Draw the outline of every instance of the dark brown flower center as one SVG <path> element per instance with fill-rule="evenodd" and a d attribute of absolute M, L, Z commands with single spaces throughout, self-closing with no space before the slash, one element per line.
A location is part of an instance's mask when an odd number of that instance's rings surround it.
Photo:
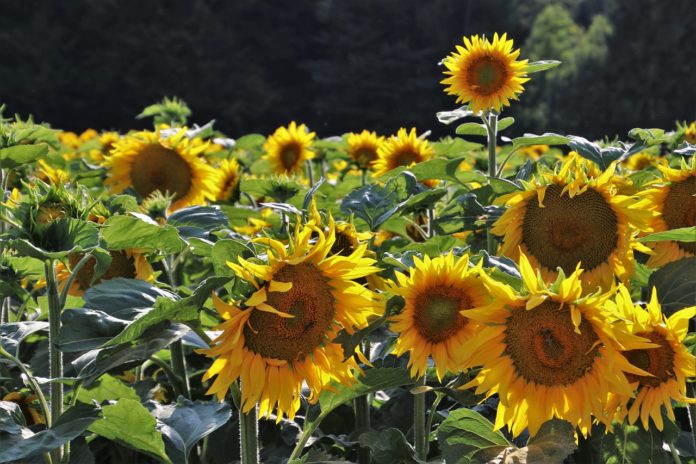
<path fill-rule="evenodd" d="M 190 190 L 192 182 L 192 172 L 189 165 L 175 150 L 167 148 L 159 144 L 151 144 L 142 148 L 140 152 L 132 163 L 130 176 L 133 187 L 138 194 L 144 198 L 156 191 L 175 195 L 175 200 L 185 197 Z"/>
<path fill-rule="evenodd" d="M 696 174 L 681 181 L 673 183 L 669 188 L 664 200 L 663 213 L 663 218 L 669 229 L 673 229 L 696 226 Z M 689 253 L 696 254 L 696 242 L 677 242 L 679 248 Z"/>
<path fill-rule="evenodd" d="M 369 167 L 370 164 L 377 159 L 377 155 L 376 150 L 368 147 L 362 147 L 355 151 L 356 152 L 352 155 L 360 167 L 365 168 Z"/>
<path fill-rule="evenodd" d="M 491 56 L 484 56 L 471 63 L 466 74 L 467 82 L 476 93 L 480 95 L 487 96 L 496 93 L 504 86 L 508 79 L 508 71 L 505 63 Z"/>
<path fill-rule="evenodd" d="M 568 306 L 560 307 L 559 302 L 547 301 L 529 311 L 523 307 L 514 309 L 508 318 L 504 341 L 506 354 L 511 357 L 516 373 L 529 382 L 549 386 L 561 386 L 571 384 L 584 376 L 591 370 L 599 351 L 598 338 L 593 326 L 585 317 L 579 326 L 580 334 L 576 333 Z"/>
<path fill-rule="evenodd" d="M 438 287 L 425 288 L 413 301 L 414 313 L 414 325 L 421 336 L 431 343 L 440 343 L 455 335 L 465 326 L 469 323 L 468 319 L 461 315 L 460 311 L 473 308 L 473 301 L 462 289 L 453 286 L 443 287 Z"/>
<path fill-rule="evenodd" d="M 304 263 L 296 265 L 285 265 L 275 273 L 273 280 L 281 282 L 292 282 L 294 286 L 287 292 L 268 292 L 267 304 L 282 312 L 292 314 L 294 318 L 284 318 L 271 313 L 255 310 L 249 318 L 249 323 L 244 329 L 245 344 L 247 348 L 265 357 L 289 361 L 300 360 L 314 351 L 326 338 L 335 314 L 334 300 L 328 278 L 322 274 L 320 270 L 309 264 Z"/>
<path fill-rule="evenodd" d="M 286 145 L 281 149 L 280 156 L 280 160 L 283 167 L 287 171 L 298 169 L 298 161 L 302 152 L 301 147 L 295 143 L 291 143 Z"/>
<path fill-rule="evenodd" d="M 75 279 L 83 291 L 103 281 L 119 277 L 128 278 L 136 278 L 136 270 L 133 257 L 128 257 L 125 251 L 111 251 L 112 262 L 106 272 L 93 283 L 92 280 L 94 276 L 96 260 L 92 257 L 81 267 Z M 84 255 L 80 253 L 71 253 L 68 257 L 70 268 L 74 268 L 83 257 Z"/>
<path fill-rule="evenodd" d="M 632 350 L 623 352 L 628 361 L 635 366 L 647 372 L 651 373 L 654 377 L 639 376 L 634 374 L 627 374 L 627 379 L 632 383 L 638 380 L 642 386 L 656 387 L 669 380 L 674 378 L 674 362 L 675 354 L 673 349 L 669 343 L 663 335 L 656 332 L 640 332 L 635 335 L 649 339 L 653 343 L 660 345 L 656 348 Z"/>
<path fill-rule="evenodd" d="M 522 242 L 541 265 L 554 272 L 560 266 L 566 274 L 572 273 L 579 262 L 588 271 L 606 262 L 616 247 L 618 239 L 617 216 L 610 205 L 599 192 L 591 188 L 571 198 L 567 192 L 561 195 L 562 187 L 553 183 L 547 187 L 543 208 L 539 208 L 536 196 L 527 202 L 522 228 Z"/>

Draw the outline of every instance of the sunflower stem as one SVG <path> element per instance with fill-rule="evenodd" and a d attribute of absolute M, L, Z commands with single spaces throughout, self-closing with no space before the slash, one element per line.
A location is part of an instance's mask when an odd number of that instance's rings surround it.
<path fill-rule="evenodd" d="M 687 408 L 692 434 L 693 443 L 696 449 L 696 404 L 688 403 Z M 696 383 L 686 383 L 687 391 L 687 396 L 691 398 L 696 398 Z"/>
<path fill-rule="evenodd" d="M 366 180 L 367 174 L 367 170 L 365 169 L 361 169 L 361 186 L 363 186 L 363 188 L 366 184 L 367 178 Z"/>
<path fill-rule="evenodd" d="M 435 400 L 431 406 L 431 410 L 428 414 L 426 425 L 426 434 L 430 434 L 429 433 L 432 428 L 432 425 L 435 414 L 437 412 L 437 408 L 445 396 L 445 395 L 438 392 L 437 391 Z M 429 442 L 430 441 L 426 440 L 426 446 L 425 455 L 427 456 L 429 450 Z M 422 395 L 425 396 L 425 394 Z"/>
<path fill-rule="evenodd" d="M 259 462 L 258 437 L 257 405 L 255 405 L 249 413 L 244 413 L 239 408 L 240 424 L 241 464 L 258 464 Z"/>
<path fill-rule="evenodd" d="M 306 164 L 306 168 L 308 176 L 309 181 L 309 185 L 312 186 L 314 185 L 314 178 L 312 161 L 307 159 Z"/>
<path fill-rule="evenodd" d="M 71 271 L 70 275 L 65 283 L 60 295 L 60 302 L 61 308 L 65 306 L 71 285 L 77 277 L 78 274 L 82 268 L 92 257 L 91 253 L 85 254 Z"/>
<path fill-rule="evenodd" d="M 35 395 L 38 397 L 40 406 L 46 422 L 46 426 L 50 428 L 52 423 L 50 414 L 51 410 L 44 394 L 35 378 L 29 369 L 18 359 L 4 349 L 4 348 L 0 343 L 0 355 L 15 364 L 25 376 L 27 382 Z"/>
<path fill-rule="evenodd" d="M 427 456 L 428 432 L 426 429 L 426 407 L 425 402 L 426 396 L 425 392 L 419 392 L 414 395 L 414 445 L 417 458 L 425 461 Z M 416 383 L 415 387 L 426 386 L 426 375 L 424 374 Z"/>
<path fill-rule="evenodd" d="M 356 417 L 355 428 L 358 436 L 364 432 L 369 431 L 370 427 L 370 400 L 369 395 L 365 395 L 355 398 L 354 403 L 355 419 Z M 361 447 L 358 451 L 358 464 L 370 464 L 371 460 L 371 452 L 369 448 L 365 447 Z M 363 352 L 366 358 L 370 359 L 370 350 L 371 348 L 369 340 L 365 340 Z"/>
<path fill-rule="evenodd" d="M 191 399 L 190 387 L 186 370 L 186 363 L 184 353 L 183 344 L 181 340 L 177 340 L 170 345 L 171 359 L 172 369 L 178 378 L 181 391 L 181 394 L 188 399 Z"/>
<path fill-rule="evenodd" d="M 682 464 L 682 462 L 676 449 L 673 443 L 669 443 L 668 445 L 672 456 L 674 460 L 675 464 Z"/>
<path fill-rule="evenodd" d="M 492 179 L 498 177 L 496 156 L 497 140 L 497 131 L 498 115 L 493 111 L 489 111 L 488 116 L 483 118 L 484 124 L 487 130 L 488 159 L 489 186 L 492 181 Z M 496 251 L 496 246 L 494 237 L 489 226 L 487 230 L 487 250 L 490 255 L 494 255 Z"/>
<path fill-rule="evenodd" d="M 49 335 L 48 341 L 49 349 L 49 360 L 50 376 L 53 380 L 50 385 L 51 423 L 55 423 L 62 413 L 63 405 L 63 384 L 55 379 L 63 378 L 63 359 L 62 352 L 56 348 L 55 344 L 59 335 L 61 323 L 60 319 L 62 310 L 58 290 L 56 274 L 56 260 L 47 260 L 44 265 L 48 303 Z M 50 452 L 54 463 L 60 463 L 62 458 L 62 446 Z"/>

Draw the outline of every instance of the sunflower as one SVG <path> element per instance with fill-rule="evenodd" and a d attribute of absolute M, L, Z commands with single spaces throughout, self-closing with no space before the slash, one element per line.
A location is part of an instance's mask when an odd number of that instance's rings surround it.
<path fill-rule="evenodd" d="M 405 303 L 403 311 L 392 319 L 391 330 L 400 333 L 394 353 L 400 356 L 408 351 L 410 355 L 409 365 L 412 377 L 419 378 L 424 375 L 428 364 L 428 356 L 433 359 L 438 379 L 442 379 L 447 371 L 456 373 L 469 365 L 469 357 L 474 351 L 471 342 L 479 329 L 479 324 L 472 320 L 465 318 L 462 314 L 470 309 L 483 307 L 491 303 L 488 294 L 479 276 L 480 267 L 470 268 L 467 254 L 456 259 L 453 253 L 431 259 L 426 255 L 423 260 L 415 258 L 409 276 L 396 272 L 396 281 L 389 286 L 389 292 L 404 297 Z"/>
<path fill-rule="evenodd" d="M 377 176 L 381 176 L 398 167 L 403 166 L 410 166 L 428 160 L 434 156 L 434 149 L 431 147 L 426 139 L 418 137 L 414 127 L 408 133 L 405 128 L 399 128 L 397 135 L 390 136 L 380 147 L 378 151 L 378 159 L 371 165 Z"/>
<path fill-rule="evenodd" d="M 622 166 L 631 171 L 640 171 L 651 166 L 666 165 L 666 160 L 658 155 L 647 151 L 641 151 L 629 157 L 620 163 Z"/>
<path fill-rule="evenodd" d="M 633 250 L 650 251 L 635 240 L 635 230 L 648 230 L 648 220 L 655 214 L 646 209 L 648 202 L 617 194 L 613 179 L 615 163 L 603 172 L 594 172 L 587 162 L 576 156 L 571 156 L 554 172 L 542 172 L 529 183 L 524 182 L 524 190 L 500 197 L 499 202 L 504 202 L 509 209 L 493 224 L 492 233 L 504 237 L 500 253 L 516 260 L 521 252 L 528 256 L 532 265 L 540 270 L 547 281 L 553 281 L 558 274 L 558 267 L 568 276 L 580 262 L 585 271 L 582 278 L 585 290 L 592 291 L 598 286 L 607 289 L 614 283 L 615 276 L 626 282 L 633 270 Z"/>
<path fill-rule="evenodd" d="M 692 144 L 696 144 L 696 121 L 692 122 L 689 126 L 685 128 L 684 135 L 684 140 L 689 143 Z"/>
<path fill-rule="evenodd" d="M 449 86 L 444 90 L 450 95 L 457 95 L 457 103 L 469 103 L 473 112 L 493 110 L 500 112 L 503 106 L 509 106 L 509 99 L 517 100 L 517 96 L 524 90 L 523 84 L 529 80 L 526 76 L 527 60 L 517 61 L 520 50 L 513 51 L 513 40 L 507 40 L 506 33 L 501 36 L 495 33 L 492 44 L 486 37 L 474 36 L 470 38 L 464 38 L 464 47 L 458 45 L 456 51 L 442 61 L 447 69 L 444 73 L 450 76 L 440 82 Z"/>
<path fill-rule="evenodd" d="M 188 206 L 205 204 L 206 200 L 214 201 L 217 196 L 218 173 L 196 155 L 204 151 L 205 145 L 201 145 L 194 148 L 190 139 L 186 138 L 186 129 L 175 130 L 172 136 L 166 137 L 161 132 L 162 128 L 158 128 L 155 132 L 144 131 L 125 136 L 114 144 L 111 154 L 105 162 L 109 172 L 105 183 L 110 187 L 113 193 L 121 193 L 131 186 L 143 199 L 158 191 L 175 195 L 171 208 L 172 211 Z"/>
<path fill-rule="evenodd" d="M 12 402 L 18 405 L 24 417 L 27 426 L 31 426 L 41 424 L 45 425 L 46 423 L 45 418 L 41 412 L 38 399 L 35 395 L 19 391 L 14 391 L 9 393 L 2 398 L 2 401 Z"/>
<path fill-rule="evenodd" d="M 656 212 L 656 216 L 652 219 L 651 228 L 657 232 L 680 228 L 696 226 L 696 161 L 692 156 L 691 165 L 682 160 L 681 169 L 673 169 L 666 166 L 657 166 L 663 175 L 663 180 L 651 184 L 649 188 L 638 194 L 648 201 L 651 209 Z M 651 267 L 658 267 L 681 258 L 696 255 L 696 242 L 661 241 L 649 243 L 653 252 L 646 264 Z"/>
<path fill-rule="evenodd" d="M 304 161 L 315 158 L 315 153 L 310 149 L 312 142 L 316 135 L 314 132 L 310 132 L 304 124 L 297 126 L 293 120 L 288 127 L 280 127 L 270 136 L 264 144 L 263 148 L 266 153 L 264 157 L 271 165 L 274 171 L 278 174 L 289 174 L 301 172 L 306 162 Z"/>
<path fill-rule="evenodd" d="M 343 348 L 333 341 L 341 329 L 349 333 L 366 326 L 370 317 L 378 315 L 382 309 L 375 294 L 354 281 L 378 271 L 373 260 L 365 257 L 366 245 L 361 246 L 348 256 L 328 255 L 336 240 L 334 223 L 330 221 L 327 232 L 311 223 L 298 225 L 288 247 L 273 239 L 259 238 L 254 241 L 268 246 L 268 264 L 257 264 L 238 258 L 238 264 L 228 263 L 238 276 L 254 285 L 257 290 L 242 305 L 228 304 L 213 296 L 216 308 L 225 321 L 217 328 L 223 331 L 211 348 L 200 352 L 216 359 L 205 375 L 204 380 L 217 376 L 208 391 L 222 400 L 231 384 L 240 378 L 242 387 L 241 410 L 246 413 L 260 401 L 260 414 L 268 417 L 277 406 L 278 421 L 284 415 L 293 418 L 299 407 L 303 381 L 310 390 L 309 402 L 316 402 L 321 391 L 333 380 L 347 385 L 353 381 L 354 371 L 360 368 L 352 356 L 345 360 Z"/>
<path fill-rule="evenodd" d="M 92 282 L 94 276 L 96 260 L 92 257 L 80 268 L 68 291 L 71 296 L 82 296 L 87 289 L 103 281 L 119 277 L 150 281 L 154 280 L 153 270 L 143 253 L 135 249 L 125 249 L 127 250 L 110 251 L 112 261 L 107 270 L 96 281 Z M 66 283 L 72 272 L 60 262 L 57 268 L 57 276 L 61 290 Z M 74 268 L 85 255 L 79 253 L 68 254 L 68 263 L 70 269 Z"/>
<path fill-rule="evenodd" d="M 361 169 L 367 169 L 378 159 L 378 152 L 385 139 L 383 136 L 377 136 L 376 132 L 371 132 L 364 130 L 359 134 L 351 132 L 348 136 L 348 152 L 351 157 Z"/>
<path fill-rule="evenodd" d="M 550 150 L 549 145 L 529 145 L 531 146 L 522 147 L 520 150 L 524 155 L 534 161 L 537 161 Z"/>
<path fill-rule="evenodd" d="M 536 434 L 543 423 L 555 417 L 565 420 L 578 427 L 585 436 L 592 424 L 592 415 L 606 423 L 610 422 L 604 412 L 609 391 L 630 397 L 631 391 L 625 373 L 646 374 L 631 364 L 620 354 L 620 349 L 637 349 L 650 346 L 640 338 L 615 328 L 607 320 L 608 314 L 604 304 L 611 294 L 596 293 L 582 297 L 583 292 L 580 277 L 584 270 L 577 268 L 567 279 L 562 272 L 550 288 L 534 270 L 526 256 L 522 254 L 519 261 L 525 293 L 521 293 L 481 272 L 480 276 L 495 302 L 488 307 L 462 312 L 465 316 L 478 321 L 483 327 L 478 336 L 486 340 L 482 343 L 474 342 L 479 348 L 475 358 L 483 366 L 477 377 L 462 388 L 477 387 L 476 393 L 488 396 L 498 393 L 500 398 L 495 425 L 496 430 L 507 424 L 513 436 L 517 436 L 527 427 L 531 436 Z"/>
<path fill-rule="evenodd" d="M 611 308 L 620 319 L 619 323 L 627 323 L 632 333 L 648 340 L 656 346 L 652 348 L 630 350 L 623 353 L 629 362 L 650 374 L 645 376 L 628 373 L 627 377 L 633 389 L 638 389 L 637 395 L 629 405 L 630 398 L 612 394 L 607 410 L 611 414 L 615 414 L 616 421 L 623 422 L 628 415 L 628 423 L 633 424 L 640 418 L 643 426 L 647 431 L 650 417 L 659 431 L 663 430 L 663 419 L 661 409 L 663 405 L 669 419 L 675 420 L 671 400 L 688 403 L 696 403 L 696 399 L 686 397 L 686 378 L 696 377 L 696 359 L 682 343 L 687 334 L 689 321 L 696 316 L 696 306 L 677 311 L 667 319 L 663 314 L 654 288 L 646 309 L 633 305 L 628 289 L 621 286 Z"/>
<path fill-rule="evenodd" d="M 218 191 L 218 201 L 232 201 L 238 194 L 238 189 L 240 181 L 239 162 L 234 158 L 223 160 L 217 168 L 220 173 Z"/>

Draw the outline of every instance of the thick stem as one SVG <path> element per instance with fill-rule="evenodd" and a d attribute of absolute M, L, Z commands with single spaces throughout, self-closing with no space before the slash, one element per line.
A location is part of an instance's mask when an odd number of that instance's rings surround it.
<path fill-rule="evenodd" d="M 355 428 L 358 434 L 368 431 L 370 428 L 370 400 L 369 395 L 364 395 L 354 399 L 355 424 Z M 358 464 L 370 464 L 371 460 L 371 452 L 369 448 L 365 447 L 361 447 L 358 451 Z M 370 359 L 370 348 L 371 348 L 369 340 L 364 341 L 364 349 L 363 351 L 366 358 Z"/>
<path fill-rule="evenodd" d="M 62 352 L 56 348 L 55 344 L 58 338 L 60 330 L 62 308 L 60 304 L 60 297 L 58 291 L 56 273 L 56 261 L 50 260 L 45 263 L 46 288 L 48 300 L 49 336 L 49 360 L 50 376 L 53 380 L 50 386 L 51 422 L 54 424 L 62 413 L 63 407 L 63 384 L 55 379 L 63 378 L 63 359 Z M 51 452 L 53 462 L 60 463 L 63 449 L 59 448 Z"/>
<path fill-rule="evenodd" d="M 70 287 L 76 278 L 80 271 L 92 257 L 92 253 L 86 253 L 80 260 L 71 270 L 70 275 L 65 283 L 62 291 L 60 295 L 60 300 L 61 308 L 65 306 L 69 292 Z"/>
<path fill-rule="evenodd" d="M 241 464 L 259 464 L 258 435 L 257 408 L 255 405 L 253 409 L 246 414 L 239 410 L 240 420 L 240 434 L 241 456 Z"/>
<path fill-rule="evenodd" d="M 181 393 L 188 399 L 191 399 L 189 380 L 186 371 L 186 364 L 184 354 L 183 344 L 181 340 L 177 340 L 170 345 L 171 361 L 172 369 L 178 378 L 181 389 Z"/>
<path fill-rule="evenodd" d="M 494 112 L 489 112 L 487 119 L 483 118 L 487 131 L 488 155 L 488 173 L 490 178 L 494 178 L 497 177 L 497 172 L 496 149 L 498 115 Z M 496 251 L 495 239 L 489 227 L 487 230 L 487 250 L 490 255 L 494 255 Z M 489 184 L 491 181 L 489 178 Z"/>
<path fill-rule="evenodd" d="M 361 185 L 364 186 L 366 185 L 367 181 L 366 176 L 367 178 L 367 170 L 365 169 L 361 169 Z"/>
<path fill-rule="evenodd" d="M 435 415 L 437 411 L 437 408 L 442 400 L 446 396 L 441 393 L 436 393 L 436 397 L 432 405 L 431 404 L 431 409 L 428 415 L 426 425 L 426 435 L 429 434 L 432 427 L 433 420 Z M 425 453 L 427 457 L 429 449 L 429 442 L 430 441 L 426 440 L 426 451 Z M 425 394 L 422 395 L 425 396 Z"/>
<path fill-rule="evenodd" d="M 688 403 L 687 408 L 691 427 L 694 446 L 696 449 L 696 404 Z M 691 398 L 696 398 L 696 383 L 686 383 L 687 391 L 687 396 Z"/>
<path fill-rule="evenodd" d="M 314 185 L 314 180 L 313 165 L 311 160 L 307 160 L 306 163 L 306 170 L 308 175 L 309 183 L 310 187 Z"/>
<path fill-rule="evenodd" d="M 426 396 L 425 392 L 421 392 L 414 395 L 414 420 L 413 424 L 414 428 L 414 445 L 417 458 L 425 461 L 427 456 L 428 432 L 426 429 L 426 409 L 425 402 Z M 422 386 L 426 386 L 426 375 L 424 374 L 416 383 L 416 387 Z"/>
<path fill-rule="evenodd" d="M 8 322 L 9 322 L 10 302 L 10 296 L 3 298 L 1 302 L 0 303 L 0 324 L 4 324 Z"/>

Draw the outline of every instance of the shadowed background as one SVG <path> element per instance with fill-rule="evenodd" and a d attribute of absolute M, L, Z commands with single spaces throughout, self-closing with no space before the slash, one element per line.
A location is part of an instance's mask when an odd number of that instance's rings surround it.
<path fill-rule="evenodd" d="M 369 128 L 388 135 L 402 126 L 434 131 L 434 135 L 452 134 L 454 129 L 438 124 L 435 112 L 456 108 L 454 97 L 443 94 L 441 61 L 466 34 L 506 32 L 522 50 L 522 58 L 563 60 L 560 68 L 534 76 L 520 102 L 504 112 L 518 119 L 507 135 L 549 131 L 595 137 L 624 135 L 632 127 L 674 127 L 675 121 L 696 119 L 696 5 L 693 0 L 327 0 L 205 0 L 195 1 L 113 0 L 29 1 L 0 0 L 0 103 L 7 103 L 7 114 L 34 115 L 37 120 L 50 122 L 57 127 L 78 131 L 88 128 L 125 130 L 150 124 L 133 119 L 144 107 L 169 95 L 183 98 L 193 110 L 192 122 L 203 123 L 216 118 L 216 127 L 233 137 L 252 132 L 268 133 L 293 119 L 306 123 L 322 137 Z"/>

